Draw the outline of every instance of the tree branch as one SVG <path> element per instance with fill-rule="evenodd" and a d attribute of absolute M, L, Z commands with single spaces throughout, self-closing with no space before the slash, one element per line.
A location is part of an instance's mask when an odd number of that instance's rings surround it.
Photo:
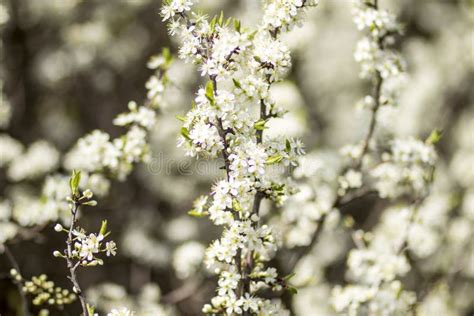
<path fill-rule="evenodd" d="M 74 226 L 77 220 L 77 216 L 79 209 L 78 203 L 74 202 L 71 211 L 72 217 L 70 226 L 68 232 L 68 237 L 66 242 L 67 246 L 67 253 L 66 257 L 67 265 L 70 274 L 68 278 L 70 279 L 72 283 L 74 288 L 74 292 L 78 295 L 84 315 L 85 316 L 89 316 L 87 305 L 85 298 L 83 294 L 77 278 L 76 270 L 80 263 L 80 261 L 74 263 L 72 259 L 72 254 L 73 234 Z"/>

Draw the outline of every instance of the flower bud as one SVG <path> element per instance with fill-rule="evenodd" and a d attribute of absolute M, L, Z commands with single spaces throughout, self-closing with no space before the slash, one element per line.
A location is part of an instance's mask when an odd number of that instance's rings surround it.
<path fill-rule="evenodd" d="M 57 223 L 54 227 L 54 230 L 57 232 L 61 232 L 63 230 L 63 226 L 61 224 Z"/>
<path fill-rule="evenodd" d="M 83 204 L 83 205 L 90 206 L 95 206 L 97 205 L 97 201 L 93 200 L 89 200 L 91 201 L 88 201 L 84 203 Z"/>
<path fill-rule="evenodd" d="M 90 189 L 86 189 L 83 193 L 83 196 L 87 198 L 87 199 L 91 199 L 93 197 L 93 193 Z"/>

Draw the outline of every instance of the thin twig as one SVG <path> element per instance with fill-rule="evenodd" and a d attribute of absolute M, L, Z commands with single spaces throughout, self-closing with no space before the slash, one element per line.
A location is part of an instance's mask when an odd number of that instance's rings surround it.
<path fill-rule="evenodd" d="M 72 216 L 71 223 L 68 232 L 68 237 L 66 242 L 67 246 L 67 253 L 66 257 L 67 265 L 70 274 L 68 278 L 70 279 L 72 283 L 74 288 L 74 292 L 78 295 L 84 315 L 85 316 L 89 316 L 87 308 L 87 304 L 78 281 L 76 271 L 81 261 L 74 263 L 72 259 L 72 252 L 73 234 L 74 226 L 77 220 L 77 216 L 79 209 L 79 203 L 74 202 L 71 210 Z"/>
<path fill-rule="evenodd" d="M 250 280 L 249 276 L 253 270 L 254 262 L 253 255 L 253 251 L 249 251 L 245 260 L 245 275 L 242 276 L 243 288 L 244 292 L 250 293 Z M 255 195 L 252 210 L 252 214 L 259 215 L 261 202 L 264 196 L 262 193 L 257 191 Z M 266 112 L 267 110 L 266 105 L 263 99 L 260 102 L 260 120 L 266 120 L 267 116 Z M 263 130 L 259 129 L 256 132 L 257 145 L 263 143 Z M 259 223 L 260 222 L 256 221 L 256 222 L 251 224 L 258 227 Z M 243 315 L 249 315 L 249 311 L 245 311 Z"/>
<path fill-rule="evenodd" d="M 363 142 L 363 148 L 360 156 L 355 165 L 354 169 L 357 170 L 361 169 L 363 163 L 363 159 L 364 159 L 369 150 L 370 143 L 374 135 L 377 118 L 377 114 L 380 107 L 380 100 L 381 88 L 383 83 L 383 79 L 379 71 L 377 71 L 375 77 L 375 84 L 373 90 L 372 96 L 375 102 L 374 106 L 372 107 L 371 116 L 369 127 L 367 134 Z"/>
<path fill-rule="evenodd" d="M 370 148 L 370 144 L 374 135 L 377 121 L 377 115 L 381 105 L 380 100 L 381 92 L 383 83 L 383 79 L 380 71 L 376 70 L 375 73 L 373 89 L 371 95 L 375 103 L 371 110 L 371 116 L 368 130 L 363 142 L 363 147 L 360 155 L 352 168 L 357 171 L 361 171 L 363 164 L 363 160 L 368 153 Z M 316 223 L 317 225 L 317 229 L 313 235 L 310 242 L 307 246 L 303 246 L 297 254 L 294 259 L 289 262 L 292 271 L 300 259 L 309 253 L 317 242 L 321 233 L 323 226 L 328 215 L 324 213 Z M 330 209 L 339 208 L 343 202 L 343 195 L 338 195 Z M 379 48 L 383 49 L 383 39 L 380 39 L 376 42 Z M 375 0 L 373 6 L 376 10 L 379 4 Z"/>
<path fill-rule="evenodd" d="M 28 301 L 22 286 L 21 282 L 13 278 L 13 282 L 14 282 L 17 288 L 22 301 L 22 305 L 23 313 L 24 316 L 30 316 L 29 307 Z M 12 253 L 7 245 L 4 245 L 4 247 L 5 253 L 13 268 L 17 271 L 20 276 L 22 275 L 20 270 L 19 265 Z"/>
<path fill-rule="evenodd" d="M 185 283 L 182 286 L 164 295 L 161 301 L 164 303 L 173 305 L 185 300 L 195 294 L 196 290 L 201 287 L 203 283 L 201 279 L 195 279 Z"/>

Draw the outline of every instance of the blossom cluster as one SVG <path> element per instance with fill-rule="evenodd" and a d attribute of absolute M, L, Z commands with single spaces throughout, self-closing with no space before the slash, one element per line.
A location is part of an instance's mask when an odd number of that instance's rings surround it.
<path fill-rule="evenodd" d="M 14 238 L 21 226 L 31 227 L 37 225 L 44 225 L 52 221 L 61 220 L 68 224 L 69 207 L 64 199 L 68 192 L 68 177 L 63 175 L 58 172 L 54 173 L 61 165 L 70 170 L 77 168 L 84 170 L 81 179 L 81 187 L 89 187 L 99 196 L 103 196 L 108 192 L 110 185 L 110 178 L 117 178 L 122 181 L 132 171 L 134 164 L 147 161 L 150 155 L 148 141 L 148 137 L 156 121 L 156 112 L 164 102 L 165 89 L 168 85 L 167 71 L 172 61 L 171 56 L 166 48 L 161 55 L 157 55 L 152 58 L 149 65 L 155 72 L 151 80 L 157 80 L 162 87 L 150 95 L 145 106 L 139 106 L 133 101 L 129 103 L 129 111 L 118 115 L 114 121 L 114 125 L 127 127 L 127 133 L 113 140 L 108 133 L 98 130 L 92 132 L 80 139 L 72 149 L 62 158 L 56 148 L 48 142 L 43 140 L 37 141 L 27 147 L 17 140 L 6 134 L 0 134 L 0 167 L 5 168 L 7 177 L 14 182 L 21 184 L 27 181 L 44 179 L 37 196 L 33 190 L 20 186 L 10 191 L 7 198 L 2 201 L 2 215 L 0 219 L 0 247 L 8 240 Z"/>
<path fill-rule="evenodd" d="M 427 196 L 433 180 L 434 168 L 437 156 L 433 146 L 440 138 L 439 132 L 434 131 L 425 142 L 412 138 L 390 140 L 388 150 L 372 139 L 380 106 L 397 105 L 395 89 L 391 91 L 386 87 L 395 88 L 389 82 L 400 77 L 403 70 L 401 59 L 397 54 L 386 49 L 391 36 L 400 30 L 393 15 L 378 8 L 376 1 L 355 1 L 354 12 L 354 21 L 360 30 L 368 30 L 370 34 L 360 41 L 354 58 L 361 64 L 363 77 L 372 78 L 375 94 L 365 97 L 363 102 L 372 112 L 371 128 L 364 144 L 347 147 L 342 151 L 355 162 L 356 170 L 350 169 L 339 179 L 344 192 L 362 187 L 362 177 L 365 167 L 370 166 L 368 173 L 374 182 L 373 186 L 380 198 L 391 198 L 410 197 L 414 203 L 387 209 L 379 225 L 371 232 L 357 231 L 352 235 L 357 248 L 350 251 L 347 262 L 348 269 L 346 277 L 352 282 L 348 285 L 335 287 L 332 292 L 332 303 L 336 312 L 351 315 L 388 315 L 411 314 L 417 301 L 415 293 L 404 289 L 400 280 L 413 268 L 408 257 L 412 251 L 425 257 L 434 247 L 428 244 L 426 248 L 414 246 L 421 244 L 421 240 L 431 240 L 436 226 L 422 222 L 418 213 L 420 206 Z M 364 156 L 369 150 L 381 148 L 379 158 L 377 150 L 369 157 Z"/>
<path fill-rule="evenodd" d="M 25 149 L 22 143 L 6 134 L 0 134 L 0 167 L 6 168 L 7 177 L 14 182 L 20 182 L 26 180 L 39 178 L 53 171 L 59 165 L 59 153 L 57 149 L 47 141 L 41 140 L 33 143 Z"/>
<path fill-rule="evenodd" d="M 130 295 L 122 285 L 106 282 L 107 283 L 96 284 L 92 286 L 87 290 L 86 295 L 88 301 L 102 311 L 111 311 L 106 316 L 123 316 L 146 315 L 169 316 L 175 315 L 175 311 L 171 307 L 160 303 L 162 297 L 161 290 L 156 283 L 147 283 L 142 285 L 137 295 Z"/>
<path fill-rule="evenodd" d="M 207 268 L 219 275 L 217 294 L 202 310 L 206 313 L 240 314 L 245 313 L 284 313 L 279 303 L 259 297 L 257 291 L 263 288 L 279 291 L 289 287 L 273 268 L 266 268 L 264 263 L 272 258 L 276 250 L 276 242 L 271 227 L 261 224 L 259 211 L 261 200 L 267 198 L 279 204 L 283 203 L 291 190 L 280 172 L 270 172 L 275 168 L 293 165 L 304 151 L 301 141 L 282 137 L 266 137 L 263 132 L 272 118 L 281 117 L 284 113 L 271 97 L 269 91 L 272 84 L 283 77 L 291 65 L 289 51 L 279 38 L 279 34 L 301 20 L 302 13 L 307 6 L 315 5 L 315 1 L 265 1 L 263 22 L 254 29 L 243 27 L 240 21 L 217 16 L 210 21 L 204 16 L 191 12 L 192 1 L 173 1 L 165 2 L 162 12 L 163 19 L 169 22 L 170 34 L 179 36 L 181 43 L 179 54 L 182 59 L 199 65 L 202 76 L 208 76 L 207 84 L 198 91 L 192 109 L 183 117 L 178 118 L 184 122 L 177 145 L 184 147 L 187 155 L 202 158 L 215 158 L 222 156 L 226 177 L 215 183 L 209 196 L 198 198 L 190 215 L 208 215 L 215 225 L 224 226 L 221 238 L 213 242 L 206 252 L 205 261 Z"/>
<path fill-rule="evenodd" d="M 310 246 L 313 236 L 317 230 L 322 229 L 323 220 L 326 225 L 334 226 L 339 220 L 340 214 L 334 206 L 334 202 L 337 197 L 337 190 L 334 188 L 338 186 L 339 175 L 342 163 L 337 155 L 322 152 L 320 153 L 310 153 L 299 159 L 299 165 L 294 169 L 293 176 L 297 184 L 297 192 L 289 198 L 287 203 L 282 208 L 281 216 L 276 223 L 283 236 L 283 240 L 287 248 Z"/>
<path fill-rule="evenodd" d="M 394 139 L 391 145 L 390 151 L 382 154 L 382 162 L 370 171 L 371 175 L 375 180 L 375 187 L 381 197 L 388 197 L 393 198 L 408 194 L 419 196 L 426 194 L 426 189 L 432 177 L 433 170 L 436 160 L 436 154 L 433 145 L 413 138 L 406 139 Z"/>
<path fill-rule="evenodd" d="M 87 189 L 81 194 L 75 193 L 69 198 L 70 202 L 70 208 L 72 217 L 71 224 L 68 230 L 58 223 L 55 225 L 54 230 L 58 232 L 63 232 L 68 234 L 67 247 L 63 252 L 58 251 L 54 251 L 54 256 L 64 258 L 68 260 L 73 260 L 82 266 L 88 266 L 103 265 L 103 260 L 96 256 L 101 253 L 106 253 L 107 256 L 114 256 L 116 253 L 116 244 L 112 241 L 105 242 L 105 238 L 110 234 L 107 230 L 107 221 L 103 220 L 99 233 L 88 233 L 82 228 L 76 226 L 77 216 L 78 216 L 79 206 L 94 206 L 98 203 L 92 199 L 93 195 L 92 191 Z"/>
<path fill-rule="evenodd" d="M 16 282 L 20 282 L 22 284 L 24 293 L 25 293 L 34 297 L 32 301 L 33 305 L 43 305 L 56 306 L 61 308 L 65 305 L 73 303 L 78 298 L 75 294 L 66 289 L 56 286 L 53 281 L 48 280 L 47 276 L 44 274 L 32 277 L 29 281 L 24 279 L 17 270 L 11 268 L 10 274 Z"/>
<path fill-rule="evenodd" d="M 401 33 L 402 28 L 396 19 L 395 15 L 385 10 L 379 10 L 376 5 L 376 1 L 372 0 L 367 1 L 353 0 L 353 10 L 354 20 L 359 30 L 363 31 L 367 30 L 369 34 L 358 41 L 354 55 L 355 60 L 360 64 L 361 68 L 360 77 L 375 80 L 384 79 L 379 83 L 381 92 L 378 96 L 366 96 L 360 104 L 370 108 L 379 103 L 382 105 L 397 105 L 398 89 L 400 83 L 404 81 L 404 71 L 406 67 L 405 62 L 398 52 L 393 50 L 388 47 L 394 40 L 393 36 Z"/>
<path fill-rule="evenodd" d="M 383 110 L 397 105 L 399 90 L 404 79 L 405 62 L 397 52 L 390 48 L 395 36 L 401 32 L 401 27 L 393 15 L 387 11 L 378 9 L 375 1 L 353 0 L 354 20 L 359 29 L 367 33 L 358 43 L 353 58 L 361 65 L 361 78 L 370 79 L 372 84 L 372 91 L 356 104 L 370 113 L 370 123 L 364 139 L 357 143 L 345 146 L 340 152 L 346 161 L 336 157 L 329 157 L 325 154 L 319 154 L 302 168 L 296 169 L 294 175 L 298 181 L 300 192 L 291 202 L 292 207 L 284 208 L 282 217 L 279 222 L 289 246 L 311 247 L 316 240 L 314 236 L 323 225 L 336 226 L 340 218 L 339 209 L 344 200 L 351 200 L 351 194 L 355 195 L 375 187 L 382 197 L 398 196 L 404 193 L 413 193 L 409 190 L 414 186 L 418 186 L 418 192 L 424 190 L 436 156 L 431 145 L 412 139 L 391 141 L 394 152 L 408 150 L 404 155 L 396 154 L 392 156 L 391 151 L 387 149 L 385 153 L 379 153 L 380 148 L 385 151 L 383 145 L 377 145 L 377 123 Z M 382 172 L 390 167 L 394 170 L 398 166 L 398 173 L 391 175 Z M 422 160 L 408 155 L 417 156 L 416 151 L 424 151 Z M 297 224 L 298 231 L 290 226 Z M 399 161 L 395 159 L 407 159 L 410 161 Z M 418 145 L 409 145 L 410 142 Z M 391 192 L 395 190 L 403 192 Z M 298 212 L 293 211 L 297 208 Z"/>
<path fill-rule="evenodd" d="M 104 174 L 123 181 L 132 170 L 134 164 L 148 161 L 150 157 L 150 151 L 148 141 L 149 134 L 156 122 L 156 111 L 163 101 L 163 96 L 168 80 L 166 72 L 172 60 L 168 51 L 164 50 L 162 55 L 154 56 L 149 63 L 149 67 L 156 70 L 156 74 L 151 77 L 147 83 L 148 95 L 148 101 L 144 106 L 139 106 L 133 100 L 128 103 L 128 112 L 119 114 L 112 122 L 117 126 L 125 127 L 128 131 L 122 136 L 112 139 L 108 133 L 100 130 L 95 130 L 80 139 L 75 146 L 65 157 L 64 165 L 68 170 L 79 169 L 89 174 Z"/>
<path fill-rule="evenodd" d="M 79 187 L 81 179 L 81 172 L 74 170 L 69 180 L 70 194 L 67 199 L 69 203 L 70 215 L 70 224 L 67 229 L 58 223 L 53 227 L 56 232 L 64 232 L 66 235 L 66 248 L 61 252 L 56 249 L 53 253 L 54 257 L 59 257 L 65 259 L 69 273 L 69 278 L 73 286 L 73 291 L 79 298 L 84 316 L 95 316 L 94 308 L 87 303 L 81 289 L 76 272 L 79 266 L 87 267 L 103 265 L 103 260 L 97 255 L 104 252 L 108 256 L 115 256 L 117 248 L 115 242 L 111 241 L 107 241 L 104 246 L 104 239 L 111 233 L 107 231 L 107 220 L 103 221 L 99 232 L 95 234 L 91 233 L 87 234 L 85 230 L 77 225 L 80 208 L 86 206 L 94 206 L 98 203 L 93 199 L 93 194 L 91 190 L 87 189 L 81 192 Z"/>

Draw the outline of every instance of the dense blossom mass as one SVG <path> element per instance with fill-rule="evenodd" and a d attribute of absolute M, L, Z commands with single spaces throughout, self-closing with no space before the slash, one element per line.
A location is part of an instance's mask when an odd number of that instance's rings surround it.
<path fill-rule="evenodd" d="M 304 153 L 303 146 L 299 140 L 283 137 L 269 138 L 264 132 L 269 121 L 284 114 L 270 95 L 269 91 L 272 84 L 282 79 L 292 65 L 289 50 L 280 39 L 280 34 L 289 30 L 300 21 L 306 8 L 316 5 L 315 1 L 288 0 L 264 2 L 262 23 L 255 28 L 245 28 L 240 21 L 217 16 L 210 21 L 206 17 L 191 11 L 192 1 L 176 1 L 166 1 L 162 10 L 163 20 L 169 21 L 170 34 L 179 36 L 181 43 L 180 58 L 198 65 L 202 76 L 208 80 L 206 85 L 198 90 L 193 107 L 182 119 L 183 125 L 178 144 L 186 149 L 187 155 L 202 158 L 222 157 L 226 174 L 225 178 L 216 182 L 209 197 L 201 197 L 192 211 L 192 215 L 208 215 L 215 225 L 224 225 L 222 237 L 211 244 L 206 253 L 205 261 L 207 268 L 219 275 L 217 294 L 202 310 L 207 313 L 243 314 L 283 314 L 287 313 L 278 302 L 259 297 L 258 291 L 264 288 L 280 291 L 288 286 L 274 268 L 266 268 L 265 263 L 273 257 L 277 247 L 272 228 L 261 223 L 259 208 L 262 199 L 270 199 L 279 205 L 283 203 L 291 190 L 282 173 L 270 173 L 269 169 L 276 166 L 287 166 L 295 164 L 298 156 Z"/>
<path fill-rule="evenodd" d="M 468 2 L 387 2 L 376 0 L 327 1 L 305 0 L 238 0 L 36 1 L 0 0 L 0 263 L 0 314 L 41 315 L 67 314 L 89 316 L 250 315 L 451 316 L 472 314 L 474 217 L 474 143 L 473 93 L 470 86 L 473 76 L 471 16 Z M 168 42 L 172 48 L 149 58 L 149 52 Z M 121 102 L 141 96 L 143 101 Z"/>
<path fill-rule="evenodd" d="M 407 274 L 411 268 L 407 253 L 412 250 L 410 240 L 418 235 L 414 223 L 418 209 L 428 193 L 433 177 L 436 155 L 433 145 L 439 136 L 436 131 L 425 142 L 411 138 L 390 140 L 388 148 L 377 148 L 371 143 L 377 117 L 381 108 L 397 105 L 398 85 L 393 85 L 391 81 L 398 81 L 403 78 L 404 62 L 399 54 L 388 48 L 393 41 L 393 36 L 400 32 L 401 28 L 393 15 L 386 11 L 378 8 L 377 1 L 368 1 L 354 0 L 353 18 L 359 30 L 369 33 L 358 42 L 354 59 L 361 64 L 361 77 L 370 79 L 374 87 L 374 93 L 365 97 L 362 102 L 372 113 L 372 121 L 368 136 L 360 149 L 353 147 L 345 152 L 356 162 L 356 167 L 363 171 L 366 167 L 370 167 L 368 176 L 372 178 L 374 188 L 382 198 L 394 198 L 402 196 L 410 196 L 416 200 L 412 205 L 387 210 L 386 217 L 373 232 L 356 231 L 353 236 L 357 248 L 350 251 L 347 262 L 348 268 L 348 276 L 352 284 L 343 287 L 338 286 L 333 289 L 333 304 L 336 311 L 354 315 L 387 315 L 410 314 L 416 303 L 416 294 L 405 290 L 399 279 Z M 362 186 L 360 179 L 354 181 L 354 172 L 351 168 L 343 177 L 344 188 L 358 188 Z M 377 150 L 379 156 L 367 161 L 364 156 L 371 150 Z M 390 214 L 401 218 L 395 220 Z"/>

